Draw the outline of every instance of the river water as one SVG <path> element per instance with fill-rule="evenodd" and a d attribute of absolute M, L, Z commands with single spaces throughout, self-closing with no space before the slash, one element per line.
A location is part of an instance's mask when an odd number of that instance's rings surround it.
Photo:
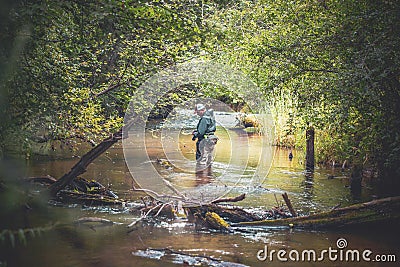
<path fill-rule="evenodd" d="M 337 240 L 341 238 L 347 241 L 347 248 L 372 251 L 374 255 L 381 254 L 385 255 L 398 254 L 398 234 L 380 229 L 354 229 L 350 231 L 306 231 L 289 227 L 249 228 L 244 231 L 235 231 L 229 234 L 210 231 L 196 231 L 194 225 L 181 218 L 172 220 L 162 219 L 154 223 L 139 222 L 129 234 L 127 225 L 139 217 L 137 213 L 130 212 L 130 207 L 115 207 L 101 208 L 78 205 L 50 205 L 30 214 L 28 220 L 27 226 L 47 225 L 44 221 L 59 223 L 49 230 L 44 231 L 41 236 L 29 238 L 26 245 L 16 242 L 15 248 L 4 246 L 0 254 L 0 266 L 183 266 L 196 265 L 211 266 L 318 266 L 322 263 L 327 266 L 382 266 L 377 262 L 330 260 L 327 255 L 318 262 L 319 253 L 330 248 L 337 249 Z M 269 153 L 273 154 L 272 166 L 265 166 L 267 175 L 257 185 L 245 179 L 235 183 L 239 176 L 252 177 L 256 171 L 263 138 L 259 135 L 247 135 L 242 144 L 226 141 L 234 135 L 244 136 L 243 130 L 225 130 L 220 129 L 218 133 L 220 140 L 217 146 L 216 157 L 211 171 L 200 177 L 186 169 L 194 168 L 194 144 L 186 131 L 180 131 L 178 143 L 180 152 L 186 160 L 182 163 L 170 156 L 167 162 L 165 150 L 160 148 L 160 131 L 149 130 L 146 135 L 146 144 L 150 162 L 159 173 L 179 189 L 184 191 L 188 188 L 203 188 L 207 190 L 224 187 L 229 188 L 228 194 L 233 196 L 247 192 L 246 199 L 235 204 L 253 210 L 264 210 L 283 203 L 281 194 L 287 192 L 295 209 L 304 214 L 326 211 L 338 205 L 344 206 L 372 199 L 373 190 L 367 186 L 363 187 L 361 194 L 355 196 L 348 188 L 348 172 L 335 169 L 317 167 L 313 173 L 304 172 L 303 151 L 293 151 L 295 157 L 290 161 L 288 157 L 289 149 L 268 148 Z M 105 185 L 109 185 L 120 198 L 130 200 L 133 207 L 140 202 L 140 195 L 132 191 L 132 176 L 127 166 L 121 145 L 117 144 L 106 153 L 90 165 L 83 177 L 87 179 L 95 179 Z M 59 177 L 70 169 L 78 158 L 45 158 L 31 158 L 26 164 L 26 176 L 50 175 Z M 273 250 L 298 251 L 300 256 L 298 261 L 283 262 L 276 257 L 262 261 L 256 257 L 260 250 L 259 256 L 263 256 L 265 250 L 269 251 Z M 82 217 L 98 217 L 111 220 L 117 224 L 111 226 L 78 225 L 73 222 Z M 300 260 L 303 250 L 316 250 L 317 260 Z M 245 145 L 249 150 L 245 160 L 240 159 L 240 153 L 232 154 L 232 151 Z M 234 168 L 241 163 L 246 165 L 246 169 Z M 386 262 L 384 266 L 397 266 Z M 136 155 L 127 153 L 132 157 Z"/>

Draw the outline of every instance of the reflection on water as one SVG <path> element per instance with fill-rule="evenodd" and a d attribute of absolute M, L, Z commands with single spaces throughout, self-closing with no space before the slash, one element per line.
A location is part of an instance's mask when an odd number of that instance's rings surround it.
<path fill-rule="evenodd" d="M 334 232 L 302 231 L 288 228 L 250 228 L 244 233 L 226 234 L 211 232 L 197 232 L 193 226 L 182 219 L 170 221 L 165 220 L 154 224 L 144 223 L 138 225 L 136 230 L 128 234 L 126 226 L 139 217 L 125 209 L 97 209 L 75 206 L 74 208 L 60 207 L 50 207 L 45 211 L 47 218 L 51 213 L 52 220 L 60 222 L 59 226 L 41 236 L 29 239 L 26 247 L 17 242 L 16 248 L 2 247 L 0 254 L 0 262 L 7 262 L 7 266 L 173 266 L 182 265 L 185 260 L 189 263 L 197 259 L 193 256 L 205 256 L 217 260 L 216 267 L 224 261 L 244 264 L 250 266 L 282 266 L 279 262 L 260 262 L 255 255 L 266 245 L 271 249 L 310 249 L 321 250 L 335 247 L 336 240 L 341 237 L 346 238 L 352 248 L 370 249 L 377 253 L 397 253 L 399 242 L 392 233 L 358 232 L 348 233 Z M 301 213 L 310 213 L 327 210 L 339 204 L 345 206 L 355 202 L 348 187 L 348 174 L 332 169 L 316 168 L 313 173 L 304 172 L 302 151 L 293 151 L 293 160 L 288 159 L 289 151 L 285 149 L 274 149 L 275 156 L 272 167 L 262 184 L 252 188 L 251 178 L 256 171 L 261 140 L 259 136 L 242 139 L 244 143 L 235 143 L 235 147 L 247 147 L 249 154 L 238 154 L 236 160 L 229 156 L 232 148 L 226 144 L 229 134 L 240 136 L 237 132 L 231 133 L 220 131 L 221 142 L 217 146 L 215 161 L 211 167 L 199 172 L 195 170 L 195 162 L 169 162 L 159 145 L 160 139 L 155 137 L 157 133 L 148 133 L 147 140 L 148 151 L 154 167 L 165 177 L 182 189 L 187 188 L 202 187 L 212 191 L 212 185 L 231 189 L 229 195 L 236 196 L 244 192 L 249 192 L 244 200 L 237 204 L 248 208 L 267 209 L 276 205 L 276 201 L 283 205 L 281 194 L 287 192 L 295 208 Z M 95 179 L 105 185 L 109 185 L 122 198 L 134 200 L 140 198 L 130 191 L 132 180 L 123 158 L 121 148 L 117 145 L 90 165 L 86 173 L 81 176 L 87 179 Z M 78 159 L 49 160 L 41 159 L 27 162 L 27 176 L 50 174 L 55 177 L 61 177 Z M 74 220 L 87 216 L 106 218 L 123 224 L 110 226 L 92 228 L 73 224 Z M 180 153 L 190 160 L 194 159 L 193 143 L 188 135 L 180 134 L 179 145 Z M 149 257 L 145 254 L 166 249 L 177 252 L 169 255 Z M 32 212 L 30 221 L 42 222 L 40 212 Z M 370 191 L 364 187 L 361 200 L 370 200 Z M 181 260 L 177 260 L 177 255 L 194 255 Z M 315 266 L 315 263 L 301 263 L 300 266 Z M 339 264 L 324 262 L 331 266 L 341 266 L 343 262 Z M 158 249 L 150 252 L 148 248 Z M 244 169 L 240 165 L 247 164 Z M 365 266 L 363 262 L 357 266 Z"/>
<path fill-rule="evenodd" d="M 237 193 L 238 188 L 243 193 L 250 192 L 258 187 L 265 178 L 269 170 L 273 155 L 273 149 L 265 144 L 265 138 L 259 135 L 253 136 L 248 135 L 243 129 L 228 129 L 221 127 L 217 127 L 216 135 L 220 138 L 215 149 L 214 161 L 211 168 L 199 171 L 195 159 L 195 143 L 192 139 L 191 134 L 187 134 L 187 129 L 169 129 L 157 130 L 151 129 L 146 133 L 145 148 L 141 148 L 143 141 L 138 138 L 133 138 L 125 143 L 124 148 L 125 157 L 133 165 L 128 165 L 137 183 L 141 186 L 161 194 L 175 194 L 170 189 L 165 187 L 165 181 L 174 186 L 180 193 L 197 202 L 209 202 L 228 193 Z M 204 176 L 200 180 L 199 176 Z"/>
<path fill-rule="evenodd" d="M 206 184 L 212 183 L 214 179 L 214 175 L 212 170 L 212 166 L 205 166 L 207 167 L 201 166 L 196 166 L 195 172 L 196 178 L 196 182 L 195 187 Z"/>
<path fill-rule="evenodd" d="M 368 248 L 377 253 L 397 253 L 396 244 L 388 242 L 385 236 L 377 236 L 373 233 L 366 235 L 354 233 L 300 231 L 283 228 L 259 228 L 249 229 L 248 233 L 226 234 L 218 233 L 196 232 L 193 225 L 177 222 L 150 225 L 143 225 L 135 231 L 127 234 L 124 226 L 114 226 L 98 228 L 94 231 L 86 227 L 66 226 L 45 234 L 41 237 L 30 240 L 26 248 L 18 246 L 8 253 L 13 253 L 15 258 L 8 259 L 8 266 L 133 266 L 180 266 L 173 263 L 183 263 L 172 257 L 157 255 L 145 255 L 149 248 L 154 252 L 166 250 L 173 251 L 177 254 L 193 255 L 182 259 L 193 263 L 195 256 L 208 257 L 219 261 L 239 263 L 249 266 L 293 266 L 293 263 L 281 263 L 275 259 L 273 262 L 260 262 L 256 256 L 258 251 L 264 249 L 266 244 L 269 250 L 300 250 L 313 249 L 317 251 L 321 251 L 330 247 L 335 248 L 337 239 L 345 238 L 351 248 L 363 250 Z M 320 266 L 320 264 L 304 262 L 294 264 L 302 266 Z M 326 262 L 327 266 L 343 266 L 343 262 Z M 354 262 L 349 266 L 366 266 L 364 261 L 360 263 Z M 235 266 L 233 265 L 206 265 L 201 266 Z M 396 266 L 390 264 L 384 266 Z M 14 253 L 18 250 L 18 254 Z"/>

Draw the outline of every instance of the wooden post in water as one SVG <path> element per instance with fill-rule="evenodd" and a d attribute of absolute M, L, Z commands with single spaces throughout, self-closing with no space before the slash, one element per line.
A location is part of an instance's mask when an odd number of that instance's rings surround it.
<path fill-rule="evenodd" d="M 293 217 L 297 217 L 297 214 L 293 207 L 289 198 L 286 192 L 283 194 L 282 195 L 282 196 L 289 210 Z"/>
<path fill-rule="evenodd" d="M 352 168 L 352 169 L 350 177 L 350 188 L 352 196 L 357 199 L 361 196 L 362 180 L 362 165 L 360 164 L 355 164 Z"/>
<path fill-rule="evenodd" d="M 306 131 L 306 169 L 309 170 L 314 170 L 314 140 L 315 132 L 313 127 L 311 125 Z"/>

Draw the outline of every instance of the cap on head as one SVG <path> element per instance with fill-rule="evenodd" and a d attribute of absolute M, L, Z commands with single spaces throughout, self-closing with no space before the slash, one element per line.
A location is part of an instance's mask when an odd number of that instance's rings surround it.
<path fill-rule="evenodd" d="M 202 104 L 196 104 L 195 109 L 196 111 L 205 110 L 205 106 Z"/>

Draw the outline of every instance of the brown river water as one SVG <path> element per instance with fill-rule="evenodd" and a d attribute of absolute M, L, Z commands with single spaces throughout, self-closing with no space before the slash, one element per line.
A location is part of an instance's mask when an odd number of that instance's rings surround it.
<path fill-rule="evenodd" d="M 255 227 L 227 234 L 213 231 L 196 231 L 194 225 L 181 218 L 172 220 L 162 219 L 154 223 L 145 222 L 137 224 L 134 230 L 128 233 L 127 225 L 138 218 L 138 214 L 129 211 L 130 206 L 140 203 L 139 196 L 131 190 L 132 184 L 132 177 L 125 162 L 121 145 L 118 144 L 90 165 L 83 177 L 87 179 L 95 179 L 105 185 L 111 185 L 113 190 L 120 198 L 132 201 L 127 207 L 94 207 L 78 205 L 50 205 L 45 209 L 30 213 L 28 225 L 45 225 L 44 221 L 59 223 L 54 228 L 43 232 L 40 236 L 29 238 L 26 245 L 16 242 L 15 247 L 5 246 L 0 253 L 0 266 L 183 266 L 364 266 L 397 266 L 395 262 L 384 263 L 375 261 L 375 255 L 388 259 L 390 255 L 398 256 L 399 236 L 394 230 L 376 229 L 357 229 L 342 231 L 316 231 L 296 229 L 288 226 L 276 227 Z M 247 192 L 246 199 L 236 205 L 253 210 L 264 210 L 276 206 L 276 199 L 282 205 L 282 193 L 287 192 L 295 208 L 302 214 L 306 214 L 329 210 L 339 204 L 344 206 L 372 199 L 373 189 L 364 185 L 360 195 L 353 196 L 348 187 L 348 172 L 329 168 L 317 167 L 313 173 L 305 173 L 302 151 L 295 151 L 293 160 L 288 159 L 288 149 L 270 148 L 274 155 L 271 168 L 266 165 L 268 175 L 263 179 L 261 184 L 249 189 L 252 185 L 246 182 L 235 183 L 222 177 L 228 177 L 232 180 L 239 179 L 239 176 L 251 176 L 258 161 L 249 156 L 245 162 L 240 158 L 240 154 L 232 155 L 233 146 L 238 147 L 242 145 L 248 147 L 251 155 L 258 155 L 261 137 L 257 135 L 251 136 L 244 144 L 236 143 L 231 146 L 227 140 L 227 133 L 219 132 L 220 141 L 217 147 L 216 156 L 212 171 L 199 178 L 194 174 L 178 168 L 170 168 L 156 163 L 165 156 L 160 148 L 160 140 L 155 132 L 146 134 L 147 152 L 152 163 L 159 172 L 180 188 L 192 188 L 206 186 L 206 190 L 211 190 L 213 183 L 224 183 L 232 196 Z M 53 158 L 32 158 L 26 162 L 26 176 L 51 175 L 57 178 L 68 171 L 78 158 Z M 190 139 L 190 135 L 180 134 L 179 147 L 183 156 L 191 161 L 194 157 L 194 143 Z M 103 227 L 73 224 L 80 217 L 98 217 L 111 220 L 117 224 Z M 365 250 L 371 250 L 370 262 L 345 257 L 347 249 L 357 250 L 361 253 Z M 235 164 L 247 164 L 245 171 L 239 173 L 232 165 L 226 166 L 235 157 Z M 276 251 L 272 258 L 262 260 L 264 255 L 272 250 Z M 316 251 L 316 259 L 307 258 L 309 250 Z M 347 243 L 346 247 L 338 247 L 338 238 Z M 328 253 L 320 254 L 325 250 L 336 250 L 329 259 Z"/>

